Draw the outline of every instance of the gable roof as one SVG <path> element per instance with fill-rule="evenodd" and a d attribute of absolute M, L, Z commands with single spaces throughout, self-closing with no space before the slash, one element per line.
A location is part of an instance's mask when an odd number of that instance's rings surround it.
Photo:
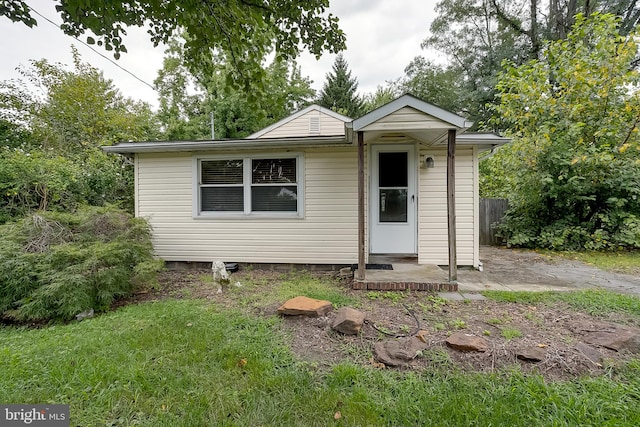
<path fill-rule="evenodd" d="M 409 107 L 442 121 L 452 126 L 453 128 L 466 129 L 472 126 L 473 122 L 466 121 L 465 118 L 434 105 L 426 102 L 410 94 L 406 94 L 388 103 L 353 121 L 348 125 L 354 132 L 359 131 L 379 120 L 405 107 Z"/>
<path fill-rule="evenodd" d="M 342 115 L 326 108 L 320 106 L 316 104 L 313 104 L 277 122 L 246 137 L 246 139 L 254 139 L 259 138 L 278 128 L 283 126 L 308 113 L 314 111 L 327 115 L 346 123 L 351 122 L 351 118 Z"/>

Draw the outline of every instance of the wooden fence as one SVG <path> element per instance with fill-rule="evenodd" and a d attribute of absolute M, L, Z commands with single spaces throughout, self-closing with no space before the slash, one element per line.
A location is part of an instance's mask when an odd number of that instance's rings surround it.
<path fill-rule="evenodd" d="M 480 228 L 479 237 L 480 245 L 500 245 L 502 242 L 500 238 L 496 237 L 492 224 L 499 223 L 502 219 L 508 208 L 508 199 L 491 199 L 481 198 L 479 208 L 479 220 Z"/>

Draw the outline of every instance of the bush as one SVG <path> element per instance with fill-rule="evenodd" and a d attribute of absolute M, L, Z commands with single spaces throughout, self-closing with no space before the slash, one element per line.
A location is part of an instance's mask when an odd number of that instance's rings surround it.
<path fill-rule="evenodd" d="M 0 149 L 0 224 L 9 221 L 14 220 L 37 210 L 49 210 L 70 211 L 82 204 L 98 206 L 115 204 L 133 213 L 133 169 L 124 157 L 108 155 L 97 148 L 87 149 L 80 155 L 73 157 L 56 156 L 42 150 L 35 149 L 28 151 L 20 149 L 10 149 L 5 147 Z"/>
<path fill-rule="evenodd" d="M 83 207 L 74 214 L 54 212 L 42 212 L 28 216 L 18 221 L 0 226 L 0 315 L 5 318 L 21 321 L 68 320 L 85 310 L 106 311 L 116 299 L 129 296 L 135 288 L 154 279 L 161 262 L 154 259 L 149 227 L 146 221 L 132 217 L 125 212 L 111 207 Z"/>

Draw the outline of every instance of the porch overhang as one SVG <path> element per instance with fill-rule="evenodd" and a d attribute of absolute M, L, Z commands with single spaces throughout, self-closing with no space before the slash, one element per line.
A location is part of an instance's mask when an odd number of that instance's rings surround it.
<path fill-rule="evenodd" d="M 358 148 L 358 262 L 358 269 L 356 273 L 356 280 L 362 282 L 366 281 L 365 246 L 365 210 L 364 201 L 365 195 L 364 148 L 367 142 L 391 140 L 397 142 L 405 139 L 419 142 L 423 145 L 434 146 L 441 145 L 447 147 L 447 201 L 449 261 L 449 283 L 453 285 L 457 284 L 457 269 L 455 215 L 455 155 L 457 134 L 462 134 L 474 124 L 462 117 L 421 100 L 411 95 L 405 95 L 349 123 L 345 123 L 345 134 L 348 140 L 356 144 Z M 479 137 L 472 137 L 461 140 L 466 144 L 475 145 Z M 484 143 L 491 144 L 491 138 L 485 138 Z"/>

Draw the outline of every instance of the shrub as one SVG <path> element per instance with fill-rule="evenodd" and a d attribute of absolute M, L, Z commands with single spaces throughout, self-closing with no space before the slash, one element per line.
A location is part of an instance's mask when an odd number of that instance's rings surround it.
<path fill-rule="evenodd" d="M 68 320 L 85 310 L 105 311 L 117 299 L 130 295 L 135 288 L 154 279 L 161 262 L 153 258 L 150 229 L 146 221 L 132 217 L 125 212 L 111 207 L 83 207 L 73 214 L 56 212 L 40 212 L 26 217 L 18 221 L 0 226 L 0 313 L 3 317 L 19 321 Z"/>

